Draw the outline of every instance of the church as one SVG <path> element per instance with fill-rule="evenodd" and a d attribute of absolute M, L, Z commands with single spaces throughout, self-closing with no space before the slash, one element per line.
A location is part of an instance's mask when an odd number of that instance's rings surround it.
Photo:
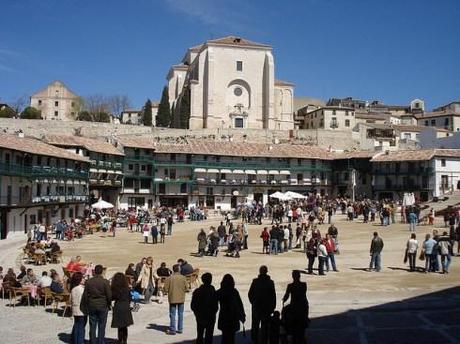
<path fill-rule="evenodd" d="M 172 65 L 167 76 L 170 104 L 172 112 L 172 127 L 193 129 L 212 128 L 232 128 L 286 130 L 294 129 L 293 102 L 294 85 L 288 82 L 275 79 L 275 67 L 272 46 L 255 42 L 235 36 L 230 36 L 222 38 L 209 40 L 200 45 L 194 46 L 188 49 L 180 64 Z"/>

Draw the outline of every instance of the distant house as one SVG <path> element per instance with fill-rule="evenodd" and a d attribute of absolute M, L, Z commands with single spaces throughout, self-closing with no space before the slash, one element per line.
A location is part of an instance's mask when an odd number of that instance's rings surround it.
<path fill-rule="evenodd" d="M 128 109 L 124 110 L 121 114 L 121 122 L 122 124 L 143 125 L 143 118 L 144 106 L 141 110 L 135 109 Z M 152 102 L 152 119 L 153 123 L 155 123 L 155 119 L 157 115 L 159 106 L 159 102 Z"/>
<path fill-rule="evenodd" d="M 40 110 L 42 118 L 46 120 L 61 120 L 65 121 L 74 120 L 79 110 L 79 97 L 68 88 L 60 81 L 54 81 L 30 97 L 30 106 Z"/>

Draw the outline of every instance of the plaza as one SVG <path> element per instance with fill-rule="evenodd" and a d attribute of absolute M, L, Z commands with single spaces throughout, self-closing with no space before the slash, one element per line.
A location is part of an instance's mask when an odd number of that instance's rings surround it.
<path fill-rule="evenodd" d="M 459 326 L 460 294 L 458 289 L 460 274 L 457 257 L 452 257 L 450 274 L 408 272 L 408 266 L 403 263 L 404 249 L 409 236 L 408 225 L 398 223 L 384 228 L 377 223 L 363 224 L 361 219 L 352 222 L 346 221 L 345 216 L 337 215 L 333 219 L 339 231 L 340 253 L 336 258 L 339 272 L 331 272 L 324 276 L 302 274 L 301 280 L 308 282 L 311 325 L 307 332 L 308 343 L 459 343 Z M 293 268 L 305 272 L 307 261 L 305 254 L 296 249 L 286 253 L 275 255 L 262 254 L 262 242 L 259 236 L 263 227 L 270 224 L 266 219 L 262 225 L 249 225 L 249 249 L 242 251 L 240 259 L 228 257 L 221 251 L 217 257 L 196 257 L 197 247 L 196 236 L 202 227 L 207 232 L 210 225 L 217 226 L 222 219 L 217 215 L 204 221 L 178 223 L 174 225 L 172 237 L 166 237 L 166 244 L 144 244 L 142 234 L 121 229 L 116 232 L 116 237 L 100 233 L 85 236 L 80 240 L 61 242 L 65 264 L 72 256 L 81 255 L 84 261 L 107 266 L 107 278 L 116 272 L 125 270 L 129 263 L 137 263 L 142 257 L 153 256 L 155 265 L 166 262 L 169 267 L 182 257 L 202 272 L 213 273 L 213 284 L 218 288 L 223 275 L 229 273 L 233 275 L 244 304 L 247 317 L 246 324 L 246 339 L 239 332 L 238 343 L 249 342 L 249 330 L 251 322 L 251 309 L 247 296 L 251 280 L 257 276 L 259 266 L 263 264 L 268 266 L 270 276 L 275 282 L 277 297 L 277 311 L 282 309 L 281 299 L 290 280 Z M 22 306 L 11 308 L 7 306 L 9 300 L 2 300 L 0 315 L 2 335 L 10 343 L 52 343 L 69 342 L 72 325 L 72 320 L 46 310 L 41 306 L 32 307 Z M 191 292 L 187 294 L 185 306 L 184 334 L 168 337 L 164 332 L 169 322 L 167 302 L 142 305 L 139 311 L 134 313 L 134 325 L 129 328 L 129 342 L 134 343 L 193 343 L 196 329 L 194 316 L 190 309 Z M 0 254 L 0 266 L 17 268 L 21 263 L 21 251 L 26 238 L 16 236 L 2 243 Z M 385 244 L 382 254 L 382 269 L 380 273 L 365 271 L 369 264 L 369 245 L 373 231 L 378 231 Z M 434 227 L 423 225 L 417 227 L 417 239 L 422 242 L 426 233 L 431 233 L 434 228 L 443 231 L 442 218 L 437 218 Z M 60 265 L 33 266 L 37 274 L 44 269 L 54 268 L 60 272 Z M 110 313 L 106 338 L 116 338 L 116 330 L 110 328 Z M 318 226 L 322 234 L 327 232 L 328 224 Z M 215 328 L 215 342 L 219 341 L 220 331 Z M 424 263 L 417 259 L 417 264 L 420 268 Z"/>

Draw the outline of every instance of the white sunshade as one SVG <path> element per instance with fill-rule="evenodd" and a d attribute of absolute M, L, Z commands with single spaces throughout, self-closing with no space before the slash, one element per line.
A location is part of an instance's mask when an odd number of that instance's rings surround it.
<path fill-rule="evenodd" d="M 270 195 L 269 196 L 269 197 L 274 198 L 284 197 L 283 196 L 285 195 L 281 192 L 277 191 L 276 192 Z"/>
<path fill-rule="evenodd" d="M 220 173 L 232 173 L 232 171 L 228 169 L 222 169 L 221 168 Z"/>
<path fill-rule="evenodd" d="M 244 174 L 244 171 L 242 170 L 233 170 L 233 174 Z"/>
<path fill-rule="evenodd" d="M 267 170 L 257 170 L 257 174 L 260 175 L 267 175 L 268 174 Z"/>
<path fill-rule="evenodd" d="M 195 167 L 194 172 L 202 173 L 206 172 L 206 169 L 204 168 L 196 168 Z"/>
<path fill-rule="evenodd" d="M 255 175 L 256 173 L 256 171 L 254 170 L 245 170 L 246 175 L 247 174 L 251 174 Z"/>
<path fill-rule="evenodd" d="M 66 184 L 69 185 L 73 184 L 73 181 L 71 180 L 67 180 Z"/>
<path fill-rule="evenodd" d="M 92 208 L 99 209 L 109 209 L 115 207 L 110 203 L 105 201 L 100 198 L 97 202 L 91 205 Z"/>
<path fill-rule="evenodd" d="M 281 170 L 280 173 L 280 175 L 290 175 L 291 174 L 290 171 L 285 170 Z"/>
<path fill-rule="evenodd" d="M 275 170 L 270 170 L 268 173 L 271 175 L 278 175 L 279 173 L 279 171 Z"/>
<path fill-rule="evenodd" d="M 296 192 L 288 191 L 284 194 L 287 196 L 293 199 L 306 199 L 307 197 L 303 195 Z"/>
<path fill-rule="evenodd" d="M 210 173 L 219 173 L 219 171 L 220 170 L 216 169 L 210 168 L 212 169 L 208 169 L 207 172 Z"/>
<path fill-rule="evenodd" d="M 163 179 L 161 178 L 155 178 L 154 181 L 163 181 Z"/>

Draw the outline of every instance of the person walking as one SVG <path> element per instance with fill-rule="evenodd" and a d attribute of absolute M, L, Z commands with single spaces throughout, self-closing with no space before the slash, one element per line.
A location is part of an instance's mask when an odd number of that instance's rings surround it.
<path fill-rule="evenodd" d="M 369 267 L 369 271 L 375 270 L 375 271 L 379 272 L 381 269 L 381 251 L 383 250 L 384 244 L 382 238 L 378 237 L 378 232 L 374 232 L 373 234 L 373 238 L 371 241 L 370 251 L 371 259 Z"/>
<path fill-rule="evenodd" d="M 451 260 L 451 255 L 450 255 L 452 247 L 448 233 L 444 231 L 442 236 L 439 237 L 438 246 L 439 244 L 439 252 L 441 256 L 442 273 L 446 275 L 449 271 L 449 267 Z"/>
<path fill-rule="evenodd" d="M 220 307 L 218 319 L 218 329 L 222 331 L 222 337 L 221 344 L 235 344 L 235 334 L 240 328 L 240 321 L 244 324 L 246 317 L 242 301 L 238 291 L 235 287 L 235 283 L 232 275 L 226 274 L 221 281 L 220 288 L 217 292 L 217 296 Z"/>
<path fill-rule="evenodd" d="M 85 280 L 81 272 L 76 272 L 71 276 L 70 286 L 71 294 L 72 314 L 74 318 L 74 324 L 72 330 L 72 344 L 84 344 L 85 331 L 85 327 L 87 322 L 87 316 L 81 311 L 80 307 L 81 301 L 84 291 L 84 286 Z"/>
<path fill-rule="evenodd" d="M 204 273 L 201 277 L 203 284 L 193 292 L 191 303 L 191 308 L 196 318 L 197 326 L 197 335 L 196 344 L 211 344 L 213 340 L 213 335 L 216 318 L 216 314 L 218 310 L 218 303 L 216 291 L 212 283 L 212 273 Z"/>
<path fill-rule="evenodd" d="M 111 326 L 113 328 L 117 328 L 118 336 L 118 340 L 119 344 L 127 344 L 128 332 L 128 327 L 134 323 L 130 307 L 131 296 L 129 287 L 126 276 L 122 273 L 118 272 L 113 276 L 111 286 L 112 298 L 115 302 L 113 308 L 113 314 Z"/>
<path fill-rule="evenodd" d="M 170 324 L 169 329 L 165 332 L 169 335 L 174 335 L 177 333 L 181 334 L 183 331 L 183 316 L 184 310 L 185 294 L 187 290 L 187 285 L 186 278 L 180 272 L 180 265 L 176 263 L 173 267 L 173 273 L 170 277 L 166 279 L 164 287 L 165 292 L 168 296 Z M 176 314 L 178 319 L 176 324 Z"/>
<path fill-rule="evenodd" d="M 153 257 L 148 257 L 143 265 L 138 276 L 137 282 L 141 285 L 140 286 L 144 295 L 144 303 L 146 304 L 150 303 L 150 301 L 155 289 L 156 280 L 160 279 L 159 278 L 156 272 L 157 269 L 153 263 Z"/>
<path fill-rule="evenodd" d="M 416 234 L 412 233 L 409 240 L 407 242 L 406 249 L 407 251 L 407 255 L 411 272 L 415 271 L 416 267 L 416 261 L 418 246 L 418 242 L 416 239 Z"/>
<path fill-rule="evenodd" d="M 167 231 L 167 235 L 170 236 L 172 235 L 172 231 L 174 220 L 173 221 L 173 216 L 171 215 L 170 214 L 167 220 L 167 227 L 168 227 Z"/>
<path fill-rule="evenodd" d="M 275 286 L 273 281 L 268 274 L 268 270 L 267 266 L 263 265 L 259 268 L 259 276 L 253 280 L 248 293 L 249 300 L 252 306 L 252 319 L 251 338 L 253 343 L 259 343 L 259 337 L 260 339 L 260 343 L 268 343 L 270 317 L 276 307 L 276 297 Z"/>
<path fill-rule="evenodd" d="M 307 284 L 300 281 L 300 273 L 297 269 L 292 272 L 293 283 L 288 284 L 284 297 L 283 295 L 283 308 L 282 313 L 285 320 L 285 325 L 287 333 L 292 335 L 294 344 L 305 343 L 305 330 L 308 326 L 309 322 L 309 303 L 306 296 L 307 290 Z M 289 299 L 290 301 L 289 305 L 284 305 Z"/>
<path fill-rule="evenodd" d="M 103 265 L 95 265 L 94 272 L 95 276 L 87 281 L 85 287 L 81 302 L 89 317 L 90 331 L 90 344 L 103 344 L 104 342 L 108 310 L 110 309 L 112 297 L 109 281 L 102 276 L 103 272 Z M 96 334 L 96 328 L 97 330 L 97 337 Z"/>
<path fill-rule="evenodd" d="M 207 236 L 204 230 L 205 229 L 201 229 L 197 237 L 198 245 L 198 254 L 201 258 L 202 257 L 205 255 L 205 251 L 207 244 Z"/>

